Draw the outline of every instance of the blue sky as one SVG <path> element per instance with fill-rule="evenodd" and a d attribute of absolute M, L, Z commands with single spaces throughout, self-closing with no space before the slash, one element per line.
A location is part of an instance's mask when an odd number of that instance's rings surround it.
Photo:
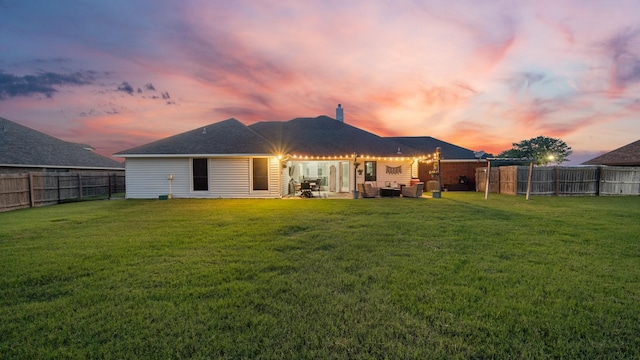
<path fill-rule="evenodd" d="M 395 136 L 429 135 L 473 150 L 497 153 L 510 148 L 512 143 L 542 135 L 562 139 L 574 150 L 570 163 L 578 163 L 640 139 L 640 2 L 632 1 L 243 1 L 50 1 L 0 0 L 0 116 L 66 140 L 91 144 L 104 155 L 232 117 L 246 124 L 268 120 L 289 120 L 297 117 L 334 116 L 338 102 L 345 108 L 345 122 L 380 135 Z"/>

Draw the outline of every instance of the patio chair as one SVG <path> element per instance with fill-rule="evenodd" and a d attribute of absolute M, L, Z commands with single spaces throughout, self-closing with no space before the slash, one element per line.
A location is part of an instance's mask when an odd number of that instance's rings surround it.
<path fill-rule="evenodd" d="M 379 194 L 379 188 L 375 187 L 372 186 L 374 185 L 367 183 L 363 183 L 365 184 L 358 184 L 358 188 L 363 198 L 373 198 L 378 196 Z"/>
<path fill-rule="evenodd" d="M 320 192 L 322 183 L 322 179 L 320 178 L 315 181 L 312 186 L 312 191 L 318 191 L 318 196 L 321 197 L 321 193 Z"/>
<path fill-rule="evenodd" d="M 402 196 L 405 197 L 415 197 L 413 198 L 421 197 L 423 192 L 424 184 L 423 182 L 420 182 L 410 186 L 406 186 L 402 187 Z"/>
<path fill-rule="evenodd" d="M 290 179 L 288 187 L 289 196 L 295 196 L 297 195 L 297 191 L 300 189 L 300 185 L 293 179 Z"/>
<path fill-rule="evenodd" d="M 311 183 L 307 181 L 303 181 L 300 185 L 300 188 L 301 192 L 300 197 L 304 197 L 309 198 L 313 197 Z"/>

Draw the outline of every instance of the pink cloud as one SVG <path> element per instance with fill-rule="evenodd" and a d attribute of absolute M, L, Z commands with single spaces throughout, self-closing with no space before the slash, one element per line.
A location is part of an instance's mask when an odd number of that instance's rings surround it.
<path fill-rule="evenodd" d="M 105 4 L 82 8 L 94 16 L 88 24 L 76 10 L 58 6 L 50 19 L 45 11 L 27 3 L 0 38 L 16 45 L 11 56 L 23 56 L 0 62 L 0 70 L 15 62 L 28 74 L 36 68 L 95 69 L 101 73 L 100 80 L 80 90 L 61 85 L 51 99 L 32 97 L 1 102 L 3 117 L 29 122 L 56 136 L 120 150 L 234 116 L 245 123 L 333 114 L 338 102 L 345 107 L 346 122 L 381 135 L 429 135 L 476 150 L 498 152 L 510 147 L 511 143 L 539 135 L 565 136 L 584 148 L 595 131 L 601 144 L 612 144 L 631 132 L 628 123 L 637 117 L 640 88 L 639 36 L 636 24 L 640 5 L 626 2 L 621 4 L 546 1 L 502 2 L 350 2 L 240 1 L 230 2 L 183 2 L 179 5 L 140 3 L 118 6 Z M 126 94 L 113 89 L 126 80 L 134 90 L 151 81 L 157 89 L 156 98 L 152 92 Z M 63 63 L 22 61 L 26 58 L 53 57 L 70 59 Z M 75 25 L 61 23 L 64 16 L 86 26 L 84 34 L 74 34 Z M 158 95 L 167 91 L 176 105 L 169 105 Z M 21 43 L 11 40 L 19 35 L 11 29 L 20 29 Z M 56 29 L 60 28 L 50 36 L 41 29 Z M 43 43 L 42 48 L 20 44 Z"/>

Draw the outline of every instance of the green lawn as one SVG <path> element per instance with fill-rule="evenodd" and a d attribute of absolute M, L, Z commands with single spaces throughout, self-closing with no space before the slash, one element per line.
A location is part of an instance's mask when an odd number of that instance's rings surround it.
<path fill-rule="evenodd" d="M 640 358 L 640 197 L 532 197 L 492 195 L 485 201 L 482 193 L 449 193 L 441 199 L 275 200 L 119 200 L 76 203 L 0 213 L 0 359 L 63 358 L 233 358 L 292 359 L 429 358 Z"/>

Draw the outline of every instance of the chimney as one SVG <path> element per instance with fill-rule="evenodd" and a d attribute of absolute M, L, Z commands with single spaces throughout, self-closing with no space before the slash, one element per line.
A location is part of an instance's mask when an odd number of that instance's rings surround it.
<path fill-rule="evenodd" d="M 339 122 L 344 122 L 344 110 L 341 105 L 342 104 L 338 104 L 338 106 L 336 109 L 336 120 L 341 121 Z"/>

